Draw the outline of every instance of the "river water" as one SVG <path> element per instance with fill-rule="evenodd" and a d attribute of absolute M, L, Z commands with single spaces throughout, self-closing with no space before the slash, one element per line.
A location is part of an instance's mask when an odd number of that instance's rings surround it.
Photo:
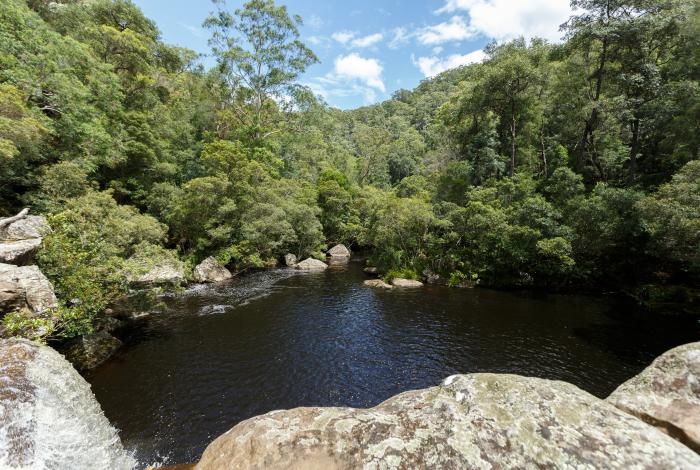
<path fill-rule="evenodd" d="M 568 381 L 601 398 L 646 366 L 654 358 L 671 347 L 699 339 L 697 320 L 641 315 L 611 299 L 432 287 L 415 290 L 376 291 L 362 286 L 366 278 L 358 261 L 345 266 L 335 266 L 324 273 L 306 274 L 284 269 L 256 273 L 218 286 L 198 286 L 160 300 L 159 304 L 150 307 L 140 326 L 127 333 L 127 346 L 114 358 L 87 377 L 109 420 L 118 428 L 125 446 L 144 464 L 163 462 L 171 464 L 194 462 L 212 440 L 242 420 L 273 410 L 307 406 L 336 406 L 371 407 L 402 391 L 432 386 L 454 373 L 488 372 L 511 373 Z"/>

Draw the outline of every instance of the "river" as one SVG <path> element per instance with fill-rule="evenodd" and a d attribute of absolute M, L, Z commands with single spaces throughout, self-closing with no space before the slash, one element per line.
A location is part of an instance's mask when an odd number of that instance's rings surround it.
<path fill-rule="evenodd" d="M 402 391 L 432 386 L 453 373 L 488 372 L 511 373 L 568 381 L 601 398 L 610 393 L 615 387 L 643 369 L 655 357 L 674 346 L 699 339 L 697 320 L 640 315 L 615 299 L 433 287 L 412 290 L 376 291 L 361 285 L 366 278 L 358 261 L 345 266 L 335 266 L 323 273 L 307 274 L 285 269 L 259 272 L 216 286 L 196 286 L 181 293 L 161 298 L 158 304 L 150 306 L 140 325 L 128 332 L 126 345 L 114 358 L 87 376 L 109 420 L 119 429 L 123 442 L 145 464 L 163 462 L 171 464 L 194 462 L 212 440 L 242 420 L 273 410 L 306 406 L 337 406 L 370 407 Z"/>

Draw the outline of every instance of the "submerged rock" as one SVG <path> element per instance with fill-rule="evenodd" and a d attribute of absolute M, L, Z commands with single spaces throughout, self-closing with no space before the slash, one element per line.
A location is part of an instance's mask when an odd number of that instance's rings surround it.
<path fill-rule="evenodd" d="M 212 283 L 221 282 L 232 278 L 232 274 L 227 268 L 223 266 L 213 257 L 208 257 L 203 262 L 196 266 L 193 272 L 193 278 L 195 282 L 204 283 Z"/>
<path fill-rule="evenodd" d="M 63 352 L 65 356 L 78 370 L 82 371 L 92 369 L 102 364 L 110 358 L 123 344 L 120 340 L 111 335 L 106 331 L 100 331 L 95 333 L 83 336 L 74 340 L 67 345 Z"/>
<path fill-rule="evenodd" d="M 302 261 L 295 266 L 296 269 L 308 271 L 320 271 L 324 270 L 328 268 L 327 264 L 319 260 L 313 258 L 309 258 L 303 261 Z"/>
<path fill-rule="evenodd" d="M 124 449 L 115 430 L 106 419 L 88 384 L 63 357 L 52 349 L 26 340 L 0 340 L 0 437 L 0 468 L 7 469 L 27 468 L 64 470 L 85 469 L 108 469 L 124 470 L 134 468 L 136 462 Z"/>
<path fill-rule="evenodd" d="M 678 347 L 669 351 L 658 358 L 645 370 L 616 389 L 606 400 L 620 409 L 635 416 L 656 427 L 700 453 L 700 341 Z"/>
<path fill-rule="evenodd" d="M 289 253 L 290 254 L 285 255 L 285 265 L 288 267 L 293 267 L 297 264 L 298 260 L 297 256 L 293 254 Z"/>
<path fill-rule="evenodd" d="M 35 314 L 40 314 L 52 308 L 56 308 L 58 305 L 53 286 L 47 278 L 42 273 L 37 266 L 17 266 L 6 264 L 0 264 L 0 280 L 6 292 L 22 292 L 20 296 L 8 301 L 10 304 L 14 304 L 16 310 L 22 309 L 26 309 Z"/>
<path fill-rule="evenodd" d="M 379 273 L 379 269 L 375 267 L 367 267 L 363 269 L 364 273 L 371 275 L 378 275 Z"/>
<path fill-rule="evenodd" d="M 399 278 L 391 280 L 391 284 L 395 287 L 408 288 L 418 288 L 423 286 L 423 283 L 419 281 Z"/>
<path fill-rule="evenodd" d="M 351 253 L 346 246 L 342 244 L 339 244 L 327 251 L 328 256 L 335 258 L 347 258 L 351 257 Z"/>
<path fill-rule="evenodd" d="M 364 286 L 372 288 L 391 289 L 395 286 L 393 286 L 384 282 L 383 280 L 379 279 L 374 279 L 372 280 L 367 280 L 363 282 Z"/>
<path fill-rule="evenodd" d="M 321 468 L 325 469 L 368 468 L 637 468 L 659 469 L 700 468 L 700 456 L 656 429 L 568 383 L 510 375 L 473 374 L 449 377 L 442 386 L 400 394 L 372 409 L 328 408 L 303 408 L 287 411 L 277 411 L 242 422 L 213 442 L 205 451 L 196 469 L 203 470 L 227 468 Z"/>

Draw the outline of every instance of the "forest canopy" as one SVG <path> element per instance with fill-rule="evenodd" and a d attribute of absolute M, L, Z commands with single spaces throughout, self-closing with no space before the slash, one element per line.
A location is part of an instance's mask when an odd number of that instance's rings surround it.
<path fill-rule="evenodd" d="M 63 306 L 48 328 L 53 334 L 71 337 L 89 331 L 96 315 L 127 289 L 123 273 L 134 268 L 134 259 L 169 257 L 190 267 L 211 255 L 237 272 L 276 264 L 288 253 L 322 258 L 331 242 L 368 249 L 369 261 L 386 274 L 419 277 L 436 272 L 452 284 L 596 291 L 606 288 L 628 293 L 649 306 L 672 304 L 698 310 L 700 265 L 700 5 L 693 0 L 572 0 L 579 13 L 563 25 L 567 40 L 560 44 L 521 39 L 487 46 L 485 62 L 452 69 L 376 105 L 349 111 L 334 109 L 299 83 L 299 76 L 318 59 L 299 36 L 300 19 L 272 0 L 251 0 L 235 11 L 215 0 L 215 13 L 206 21 L 217 66 L 205 71 L 195 52 L 163 43 L 157 27 L 130 0 L 4 0 L 0 5 L 0 216 L 11 216 L 24 206 L 48 217 L 52 228 L 37 261 L 54 283 Z"/>

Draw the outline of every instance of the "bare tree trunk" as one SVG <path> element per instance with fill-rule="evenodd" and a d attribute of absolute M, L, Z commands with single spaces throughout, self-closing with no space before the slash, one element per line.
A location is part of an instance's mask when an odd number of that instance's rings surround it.
<path fill-rule="evenodd" d="M 516 134 L 517 130 L 516 125 L 516 118 L 513 113 L 511 124 L 511 156 L 510 173 L 510 177 L 514 177 L 516 158 Z"/>
<path fill-rule="evenodd" d="M 26 218 L 29 212 L 29 208 L 25 208 L 18 214 L 14 216 L 8 218 L 0 219 L 0 229 L 10 225 L 15 222 L 22 219 Z"/>

